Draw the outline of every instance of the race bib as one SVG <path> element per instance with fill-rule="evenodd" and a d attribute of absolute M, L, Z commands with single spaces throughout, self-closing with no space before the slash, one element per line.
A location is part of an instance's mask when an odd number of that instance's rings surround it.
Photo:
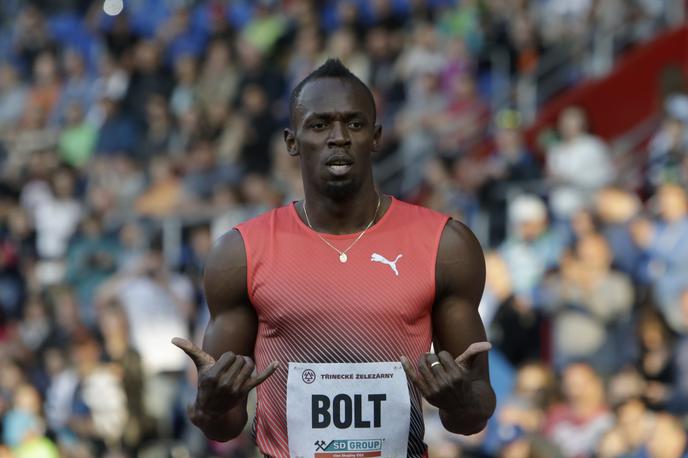
<path fill-rule="evenodd" d="M 334 458 L 403 457 L 407 455 L 410 415 L 410 403 L 406 375 L 399 361 L 379 363 L 343 363 L 331 364 L 289 363 L 287 390 L 287 419 L 290 456 L 294 458 Z"/>

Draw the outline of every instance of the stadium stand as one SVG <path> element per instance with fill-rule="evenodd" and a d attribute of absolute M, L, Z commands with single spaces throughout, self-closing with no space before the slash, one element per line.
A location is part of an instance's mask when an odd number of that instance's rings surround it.
<path fill-rule="evenodd" d="M 210 442 L 186 419 L 185 406 L 194 395 L 195 375 L 183 353 L 168 343 L 171 336 L 200 337 L 208 318 L 201 287 L 203 261 L 215 238 L 239 222 L 302 196 L 298 165 L 285 152 L 280 133 L 288 122 L 288 95 L 293 86 L 328 57 L 336 56 L 374 90 L 385 141 L 374 166 L 382 191 L 445 212 L 471 225 L 486 250 L 487 284 L 480 311 L 495 349 L 489 354 L 499 408 L 483 433 L 468 437 L 449 435 L 428 406 L 426 440 L 432 457 L 685 457 L 688 408 L 688 30 L 684 0 L 124 0 L 121 14 L 105 14 L 118 0 L 1 0 L 0 15 L 0 457 L 257 457 L 248 433 L 229 443 Z"/>

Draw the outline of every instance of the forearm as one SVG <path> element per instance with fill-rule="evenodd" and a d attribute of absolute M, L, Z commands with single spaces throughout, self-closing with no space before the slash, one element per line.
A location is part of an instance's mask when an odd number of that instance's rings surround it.
<path fill-rule="evenodd" d="M 225 413 L 205 412 L 193 406 L 190 418 L 192 423 L 198 427 L 209 439 L 221 442 L 225 442 L 239 436 L 243 430 L 247 422 L 248 417 L 245 406 L 242 402 L 241 404 Z"/>
<path fill-rule="evenodd" d="M 453 433 L 465 435 L 470 435 L 480 432 L 485 426 L 488 420 L 495 410 L 496 400 L 494 392 L 489 384 L 482 380 L 478 380 L 471 383 L 470 387 L 456 404 L 452 406 L 448 406 L 440 409 L 440 418 L 445 429 Z"/>

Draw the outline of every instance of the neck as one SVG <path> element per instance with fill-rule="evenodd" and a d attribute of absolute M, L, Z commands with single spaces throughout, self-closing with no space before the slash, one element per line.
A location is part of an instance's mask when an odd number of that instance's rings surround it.
<path fill-rule="evenodd" d="M 366 228 L 375 215 L 375 220 L 379 219 L 382 214 L 382 200 L 378 210 L 378 199 L 383 199 L 371 182 L 371 186 L 362 189 L 348 197 L 335 199 L 313 190 L 306 190 L 306 196 L 302 204 L 302 214 L 304 218 L 303 205 L 307 206 L 308 219 L 312 228 L 317 231 L 333 234 L 348 234 L 357 232 Z"/>

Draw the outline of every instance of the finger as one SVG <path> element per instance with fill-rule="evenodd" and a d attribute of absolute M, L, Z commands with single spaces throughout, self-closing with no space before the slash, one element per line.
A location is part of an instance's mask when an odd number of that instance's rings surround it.
<path fill-rule="evenodd" d="M 264 382 L 267 378 L 271 376 L 279 366 L 279 364 L 277 361 L 273 361 L 266 369 L 266 370 L 257 376 L 250 379 L 247 385 L 247 391 L 249 391 L 258 385 Z"/>
<path fill-rule="evenodd" d="M 430 390 L 428 386 L 423 379 L 419 377 L 415 369 L 410 362 L 406 357 L 402 356 L 400 359 L 402 366 L 410 380 L 417 386 L 423 396 L 427 398 L 430 394 Z"/>
<path fill-rule="evenodd" d="M 456 363 L 464 367 L 468 368 L 472 365 L 475 358 L 478 354 L 489 351 L 492 347 L 489 342 L 481 341 L 483 342 L 475 342 L 470 345 L 460 356 L 455 359 Z"/>
<path fill-rule="evenodd" d="M 215 379 L 219 383 L 223 374 L 227 372 L 228 370 L 234 363 L 237 357 L 233 352 L 229 351 L 222 354 L 215 364 L 211 367 L 207 374 L 207 377 Z"/>
<path fill-rule="evenodd" d="M 240 355 L 236 355 L 233 362 L 224 372 L 219 374 L 220 378 L 220 385 L 225 386 L 234 386 L 234 380 L 238 374 L 243 368 L 245 363 L 244 357 Z"/>
<path fill-rule="evenodd" d="M 235 378 L 232 387 L 235 392 L 237 392 L 241 390 L 245 383 L 253 373 L 255 366 L 254 362 L 250 357 L 244 356 L 243 358 L 244 362 L 243 366 Z"/>
<path fill-rule="evenodd" d="M 439 358 L 435 353 L 426 353 L 426 363 L 440 385 L 440 386 L 444 385 L 447 386 L 452 384 L 452 378 L 451 376 L 444 366 L 442 362 Z M 456 363 L 453 363 L 454 366 L 457 366 Z"/>
<path fill-rule="evenodd" d="M 432 391 L 438 391 L 439 389 L 440 381 L 436 378 L 427 361 L 427 355 L 425 354 L 420 356 L 418 364 L 419 373 L 431 390 Z"/>
<path fill-rule="evenodd" d="M 186 353 L 192 360 L 198 369 L 215 363 L 215 359 L 210 355 L 199 348 L 189 340 L 177 337 L 174 337 L 171 342 L 173 344 Z"/>
<path fill-rule="evenodd" d="M 460 377 L 462 375 L 461 368 L 457 363 L 449 352 L 443 350 L 438 353 L 438 358 L 447 374 L 451 377 L 456 378 Z"/>

